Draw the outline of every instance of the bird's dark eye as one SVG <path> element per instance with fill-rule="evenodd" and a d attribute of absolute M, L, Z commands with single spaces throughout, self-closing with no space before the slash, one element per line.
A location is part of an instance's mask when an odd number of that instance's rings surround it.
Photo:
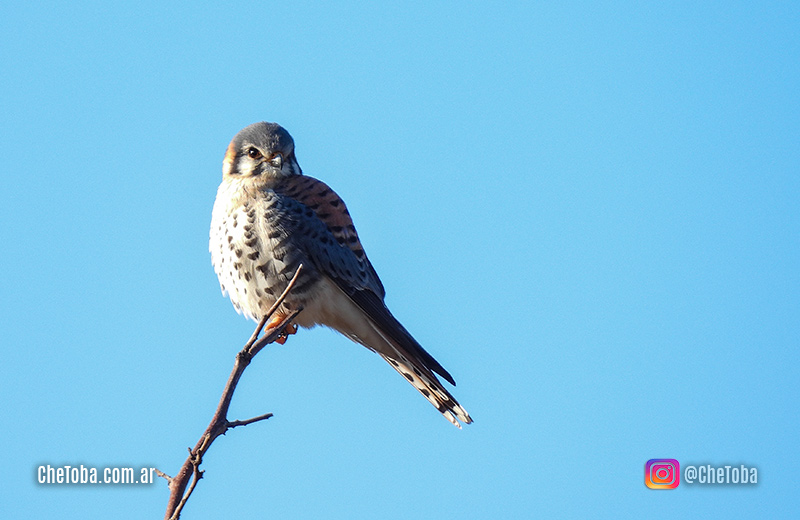
<path fill-rule="evenodd" d="M 250 158 L 257 159 L 261 157 L 262 155 L 259 151 L 259 150 L 254 147 L 250 147 L 247 151 L 247 153 Z"/>

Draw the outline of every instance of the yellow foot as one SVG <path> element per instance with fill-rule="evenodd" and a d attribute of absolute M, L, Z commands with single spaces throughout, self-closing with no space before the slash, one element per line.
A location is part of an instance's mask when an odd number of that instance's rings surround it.
<path fill-rule="evenodd" d="M 297 331 L 297 326 L 293 324 L 288 324 L 283 331 L 275 341 L 283 346 L 287 340 L 289 335 L 295 334 Z M 277 326 L 283 321 L 284 317 L 278 316 L 273 316 L 266 325 L 266 329 L 268 330 Z"/>

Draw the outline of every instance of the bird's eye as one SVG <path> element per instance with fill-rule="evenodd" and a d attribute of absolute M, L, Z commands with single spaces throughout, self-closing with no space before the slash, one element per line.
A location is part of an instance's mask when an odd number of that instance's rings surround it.
<path fill-rule="evenodd" d="M 247 151 L 248 156 L 251 158 L 256 159 L 260 158 L 262 154 L 259 151 L 259 150 L 254 147 L 250 147 Z"/>

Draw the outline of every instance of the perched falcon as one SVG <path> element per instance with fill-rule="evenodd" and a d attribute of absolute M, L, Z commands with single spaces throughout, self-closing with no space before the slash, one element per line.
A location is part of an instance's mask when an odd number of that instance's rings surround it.
<path fill-rule="evenodd" d="M 210 236 L 210 250 L 213 264 L 223 292 L 228 294 L 237 311 L 257 321 L 263 317 L 286 287 L 300 264 L 304 267 L 296 284 L 276 314 L 275 321 L 302 306 L 303 310 L 294 321 L 301 327 L 325 325 L 379 354 L 408 381 L 453 424 L 460 428 L 459 420 L 468 424 L 473 420 L 438 380 L 434 372 L 455 386 L 453 378 L 410 334 L 389 311 L 384 302 L 384 287 L 364 251 L 348 211 L 342 199 L 324 183 L 303 174 L 295 156 L 294 141 L 288 132 L 278 124 L 262 122 L 245 127 L 231 141 L 223 162 L 223 177 L 213 208 Z"/>

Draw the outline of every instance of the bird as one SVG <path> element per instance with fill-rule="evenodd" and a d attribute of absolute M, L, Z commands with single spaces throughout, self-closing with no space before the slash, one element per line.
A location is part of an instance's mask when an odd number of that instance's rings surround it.
<path fill-rule="evenodd" d="M 292 334 L 300 327 L 326 326 L 378 354 L 409 382 L 449 421 L 458 428 L 474 421 L 438 379 L 437 374 L 455 387 L 455 379 L 413 337 L 385 305 L 385 289 L 367 256 L 344 201 L 324 182 L 303 174 L 296 157 L 294 139 L 278 123 L 260 122 L 244 127 L 231 141 L 224 156 L 222 181 L 218 189 L 212 212 L 209 245 L 212 261 L 223 295 L 227 295 L 238 313 L 259 322 L 281 295 L 302 263 L 302 268 L 295 284 L 271 319 L 269 326 L 278 323 L 295 310 L 302 309 L 285 333 Z"/>

